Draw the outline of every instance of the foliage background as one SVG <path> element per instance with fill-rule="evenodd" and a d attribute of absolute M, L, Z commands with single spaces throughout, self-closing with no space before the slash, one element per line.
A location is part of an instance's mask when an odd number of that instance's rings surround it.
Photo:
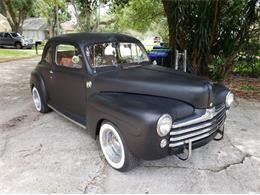
<path fill-rule="evenodd" d="M 76 31 L 80 31 L 95 32 L 99 31 L 106 32 L 119 32 L 130 33 L 135 32 L 136 34 L 143 35 L 147 32 L 151 31 L 160 35 L 172 50 L 177 49 L 181 51 L 187 48 L 188 54 L 188 63 L 193 69 L 198 74 L 206 76 L 218 81 L 222 81 L 232 73 L 260 77 L 259 48 L 259 39 L 260 35 L 259 28 L 259 6 L 260 2 L 257 0 L 216 0 L 212 1 L 196 0 L 132 0 L 0 0 L 0 13 L 6 16 L 14 31 L 22 32 L 22 24 L 25 18 L 30 17 L 43 17 L 47 19 L 50 27 L 50 35 L 54 36 L 60 33 L 60 23 L 70 20 L 71 16 L 68 12 L 68 6 L 74 7 L 74 15 L 77 21 Z M 106 20 L 100 20 L 100 5 L 105 5 L 110 8 Z M 175 58 L 173 51 L 172 59 Z"/>

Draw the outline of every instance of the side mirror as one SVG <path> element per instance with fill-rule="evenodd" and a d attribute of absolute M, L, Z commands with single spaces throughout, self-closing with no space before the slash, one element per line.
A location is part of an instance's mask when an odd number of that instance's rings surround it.
<path fill-rule="evenodd" d="M 153 65 L 157 65 L 157 61 L 155 59 L 152 63 Z"/>

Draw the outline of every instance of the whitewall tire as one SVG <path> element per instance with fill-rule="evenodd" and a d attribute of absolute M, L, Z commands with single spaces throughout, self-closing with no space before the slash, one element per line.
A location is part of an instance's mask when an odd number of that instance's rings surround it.
<path fill-rule="evenodd" d="M 32 97 L 36 110 L 42 113 L 45 113 L 49 111 L 50 110 L 46 103 L 42 97 L 40 92 L 37 87 L 33 86 L 32 91 Z"/>
<path fill-rule="evenodd" d="M 42 104 L 40 95 L 36 87 L 33 87 L 32 92 L 33 101 L 35 106 L 36 110 L 40 112 L 42 108 Z"/>
<path fill-rule="evenodd" d="M 112 123 L 108 122 L 104 122 L 101 126 L 99 134 L 99 140 L 101 147 L 101 149 L 109 165 L 113 168 L 122 172 L 127 171 L 135 167 L 136 163 L 136 159 L 128 149 L 126 144 L 120 132 L 119 131 Z"/>

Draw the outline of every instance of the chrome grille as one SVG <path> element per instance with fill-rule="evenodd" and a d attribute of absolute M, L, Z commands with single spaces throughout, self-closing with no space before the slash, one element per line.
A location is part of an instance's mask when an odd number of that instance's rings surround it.
<path fill-rule="evenodd" d="M 225 120 L 226 116 L 226 111 L 225 106 L 226 105 L 222 104 L 217 106 L 210 109 L 206 109 L 205 113 L 199 116 L 200 117 L 193 118 L 184 122 L 183 121 L 179 121 L 173 124 L 172 129 L 170 133 L 170 138 L 169 147 L 175 147 L 180 146 L 189 142 L 190 141 L 194 142 L 207 137 L 214 133 L 214 132 L 222 126 Z"/>

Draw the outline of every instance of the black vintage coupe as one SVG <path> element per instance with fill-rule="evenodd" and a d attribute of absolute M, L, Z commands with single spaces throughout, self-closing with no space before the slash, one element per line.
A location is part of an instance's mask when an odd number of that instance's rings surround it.
<path fill-rule="evenodd" d="M 80 126 L 88 130 L 93 138 L 99 137 L 101 148 L 108 163 L 115 169 L 122 171 L 127 171 L 134 167 L 138 159 L 150 160 L 159 159 L 174 154 L 183 160 L 190 156 L 192 149 L 202 146 L 214 139 L 222 138 L 224 131 L 224 124 L 226 117 L 226 113 L 233 101 L 234 95 L 224 86 L 211 83 L 195 75 L 155 65 L 150 60 L 141 42 L 135 38 L 126 35 L 106 33 L 77 33 L 64 35 L 52 38 L 47 42 L 40 62 L 31 74 L 30 85 L 35 106 L 38 111 L 43 113 L 53 110 Z"/>

